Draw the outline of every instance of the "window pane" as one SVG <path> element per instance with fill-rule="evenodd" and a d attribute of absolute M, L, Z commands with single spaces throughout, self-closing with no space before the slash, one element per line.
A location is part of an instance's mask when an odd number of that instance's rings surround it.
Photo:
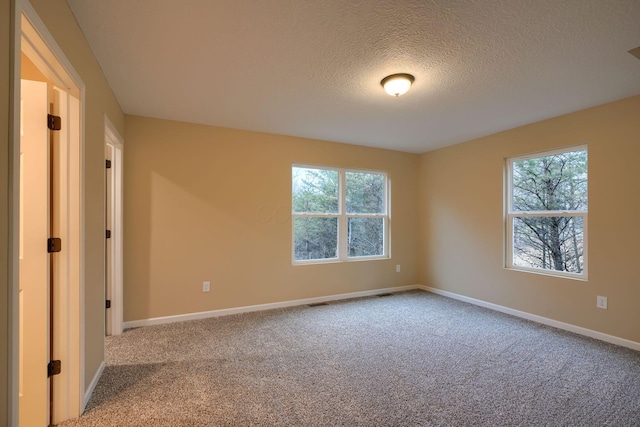
<path fill-rule="evenodd" d="M 525 211 L 566 210 L 587 210 L 587 150 L 580 150 L 513 162 L 512 174 L 513 178 L 512 185 L 513 189 L 512 212 Z"/>
<path fill-rule="evenodd" d="M 557 216 L 555 217 L 515 217 L 513 225 L 514 244 L 513 249 L 513 265 L 518 266 L 577 273 L 583 273 L 583 255 L 584 251 L 583 240 L 583 217 Z"/>
<path fill-rule="evenodd" d="M 350 257 L 384 255 L 384 225 L 383 218 L 349 218 L 348 223 L 348 252 Z"/>
<path fill-rule="evenodd" d="M 316 217 L 304 218 L 298 217 L 294 219 L 294 238 L 295 260 L 306 260 L 336 258 L 337 254 L 338 220 L 336 217 L 328 218 L 320 218 Z"/>
<path fill-rule="evenodd" d="M 368 214 L 385 214 L 385 178 L 384 174 L 352 172 L 346 172 L 346 205 L 347 213 Z"/>
<path fill-rule="evenodd" d="M 292 205 L 294 213 L 338 213 L 339 202 L 338 199 L 338 185 L 339 179 L 337 170 L 316 169 L 292 167 Z"/>

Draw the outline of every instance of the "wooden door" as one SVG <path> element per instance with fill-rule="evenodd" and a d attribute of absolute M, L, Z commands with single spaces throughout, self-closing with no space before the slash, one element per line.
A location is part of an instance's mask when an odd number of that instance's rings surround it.
<path fill-rule="evenodd" d="M 50 384 L 47 374 L 50 347 L 49 310 L 49 290 L 50 278 L 47 240 L 49 233 L 49 182 L 50 176 L 49 153 L 49 131 L 47 125 L 47 116 L 49 107 L 47 83 L 26 80 L 22 80 L 21 85 L 20 191 L 20 217 L 19 334 L 19 418 L 21 427 L 44 426 L 49 425 L 49 398 Z"/>

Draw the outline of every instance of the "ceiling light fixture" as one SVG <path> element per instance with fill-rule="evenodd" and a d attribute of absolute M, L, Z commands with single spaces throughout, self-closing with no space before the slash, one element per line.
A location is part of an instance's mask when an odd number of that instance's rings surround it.
<path fill-rule="evenodd" d="M 381 81 L 381 85 L 384 89 L 389 95 L 397 97 L 407 92 L 415 80 L 414 76 L 409 74 L 404 73 L 400 73 L 387 76 Z"/>

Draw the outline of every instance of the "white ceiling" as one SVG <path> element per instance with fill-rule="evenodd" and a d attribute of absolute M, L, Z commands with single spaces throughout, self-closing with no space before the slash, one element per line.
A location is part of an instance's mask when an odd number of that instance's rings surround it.
<path fill-rule="evenodd" d="M 68 0 L 125 113 L 129 114 L 348 143 L 419 153 L 640 93 L 640 61 L 627 51 L 640 46 L 640 0 L 182 0 Z M 416 79 L 411 91 L 398 98 L 389 97 L 379 85 L 384 76 L 400 72 L 413 74 Z"/>

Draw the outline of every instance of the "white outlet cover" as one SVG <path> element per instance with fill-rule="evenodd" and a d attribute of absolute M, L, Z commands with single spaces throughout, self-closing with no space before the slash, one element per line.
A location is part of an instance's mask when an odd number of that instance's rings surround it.
<path fill-rule="evenodd" d="M 396 265 L 396 272 L 400 273 L 399 272 L 401 271 L 401 267 L 400 265 Z"/>
<path fill-rule="evenodd" d="M 601 296 L 597 296 L 597 308 L 606 309 L 607 309 L 607 297 Z"/>
<path fill-rule="evenodd" d="M 203 292 L 210 292 L 210 285 L 211 285 L 210 281 L 204 281 L 203 284 Z"/>

